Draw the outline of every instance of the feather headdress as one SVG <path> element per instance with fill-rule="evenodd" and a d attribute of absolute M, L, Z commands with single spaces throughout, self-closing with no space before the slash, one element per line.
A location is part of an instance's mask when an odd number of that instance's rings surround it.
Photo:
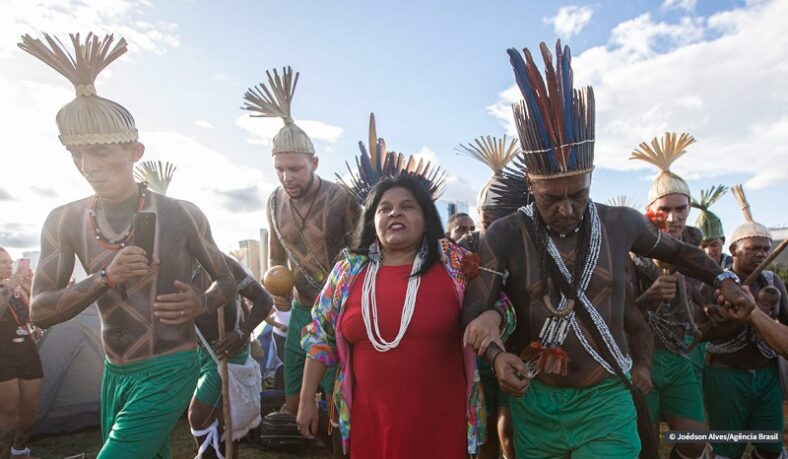
<path fill-rule="evenodd" d="M 648 197 L 648 207 L 658 199 L 670 194 L 682 194 L 691 198 L 689 187 L 681 177 L 670 171 L 670 166 L 685 153 L 688 146 L 695 143 L 695 139 L 687 133 L 678 134 L 670 132 L 666 132 L 661 139 L 655 137 L 650 144 L 644 142 L 631 154 L 630 159 L 634 159 L 644 161 L 659 168 L 661 172 L 652 184 Z"/>
<path fill-rule="evenodd" d="M 504 167 L 520 152 L 517 139 L 510 139 L 508 142 L 505 134 L 502 139 L 490 136 L 476 138 L 473 142 L 466 145 L 460 145 L 455 149 L 460 153 L 473 157 L 488 166 L 492 170 L 493 175 L 485 184 L 479 192 L 477 200 L 477 207 L 484 209 L 492 208 L 495 204 L 496 193 L 491 188 L 493 184 L 498 183 Z"/>
<path fill-rule="evenodd" d="M 78 33 L 69 35 L 74 50 L 73 55 L 60 40 L 47 34 L 43 34 L 45 43 L 28 35 L 22 36 L 19 47 L 48 65 L 66 78 L 75 86 L 76 98 L 61 108 L 57 113 L 56 120 L 60 134 L 59 139 L 65 147 L 83 145 L 125 143 L 138 140 L 138 134 L 133 117 L 126 108 L 115 102 L 98 96 L 94 84 L 101 71 L 127 51 L 127 42 L 122 38 L 113 45 L 114 39 L 113 35 L 107 35 L 101 39 L 92 33 L 88 33 L 83 43 Z"/>
<path fill-rule="evenodd" d="M 745 223 L 739 226 L 734 231 L 729 246 L 730 248 L 737 242 L 741 240 L 756 237 L 761 237 L 773 240 L 771 234 L 766 226 L 754 221 L 746 196 L 741 185 L 738 184 L 731 187 L 731 191 L 737 201 L 745 219 Z M 733 253 L 733 248 L 728 249 Z"/>
<path fill-rule="evenodd" d="M 595 109 L 593 89 L 589 86 L 578 90 L 573 88 L 573 72 L 571 66 L 571 52 L 568 46 L 561 48 L 560 40 L 555 44 L 556 64 L 554 68 L 552 54 L 544 41 L 539 45 L 545 66 L 545 76 L 543 80 L 528 48 L 523 49 L 524 58 L 515 48 L 507 50 L 516 80 L 524 100 L 514 106 L 514 118 L 523 151 L 528 177 L 532 180 L 547 179 L 587 173 L 593 171 L 595 131 Z"/>
<path fill-rule="evenodd" d="M 365 147 L 363 141 L 358 142 L 361 154 L 356 157 L 356 171 L 346 162 L 349 174 L 344 177 L 337 173 L 338 184 L 347 190 L 359 203 L 363 204 L 372 188 L 386 177 L 394 177 L 406 175 L 416 178 L 429 192 L 433 200 L 437 200 L 445 189 L 446 175 L 438 166 L 433 167 L 430 162 L 423 159 L 418 159 L 413 156 L 406 157 L 405 155 L 387 150 L 385 141 L 377 136 L 374 113 L 371 113 L 369 124 L 369 148 Z"/>
<path fill-rule="evenodd" d="M 268 86 L 263 83 L 248 89 L 243 98 L 246 102 L 242 108 L 256 113 L 251 117 L 280 117 L 286 125 L 273 137 L 272 155 L 283 153 L 302 153 L 314 155 L 315 151 L 311 139 L 302 129 L 295 124 L 291 112 L 291 106 L 300 73 L 293 74 L 292 67 L 283 67 L 281 77 L 276 69 L 267 72 Z"/>
<path fill-rule="evenodd" d="M 691 206 L 701 211 L 694 225 L 703 231 L 703 243 L 717 239 L 724 239 L 725 235 L 720 218 L 708 209 L 721 198 L 729 189 L 723 185 L 719 185 L 706 190 L 702 190 L 698 201 L 691 196 Z"/>
<path fill-rule="evenodd" d="M 177 168 L 172 163 L 165 161 L 144 161 L 136 165 L 134 171 L 134 177 L 137 181 L 147 183 L 150 190 L 166 196 L 167 190 Z"/>
<path fill-rule="evenodd" d="M 606 203 L 611 206 L 624 207 L 628 207 L 640 211 L 641 206 L 633 200 L 630 196 L 624 195 L 619 195 L 608 199 Z"/>

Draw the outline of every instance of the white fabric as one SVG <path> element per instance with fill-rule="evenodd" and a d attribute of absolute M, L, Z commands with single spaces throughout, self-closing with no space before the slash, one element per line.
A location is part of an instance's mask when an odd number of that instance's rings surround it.
<path fill-rule="evenodd" d="M 272 319 L 276 322 L 285 326 L 289 326 L 291 311 L 280 311 L 276 308 L 272 315 Z M 283 337 L 287 337 L 287 332 L 281 330 L 277 327 L 273 327 L 272 332 L 277 335 Z"/>
<path fill-rule="evenodd" d="M 252 429 L 258 426 L 262 422 L 260 393 L 262 386 L 262 377 L 258 363 L 253 359 L 250 352 L 244 364 L 227 363 L 230 414 L 232 421 L 232 441 L 238 440 L 243 437 Z M 195 327 L 197 335 L 206 350 L 220 368 L 220 362 L 207 341 L 197 327 Z M 222 372 L 218 371 L 221 378 Z"/>
<path fill-rule="evenodd" d="M 218 459 L 224 459 L 224 456 L 221 454 L 220 449 L 218 427 L 218 420 L 214 420 L 214 422 L 208 427 L 206 429 L 200 430 L 191 429 L 191 433 L 195 438 L 205 436 L 205 438 L 199 446 L 196 458 L 194 459 L 202 459 L 202 455 L 206 452 L 209 447 L 213 448 Z"/>

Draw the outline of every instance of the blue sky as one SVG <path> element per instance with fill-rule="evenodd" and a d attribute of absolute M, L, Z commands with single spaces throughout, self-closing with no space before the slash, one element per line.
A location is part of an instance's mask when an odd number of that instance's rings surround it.
<path fill-rule="evenodd" d="M 643 204 L 654 170 L 626 159 L 637 144 L 670 130 L 691 132 L 699 140 L 675 166 L 696 192 L 715 184 L 744 183 L 756 218 L 771 227 L 788 224 L 783 201 L 788 189 L 788 45 L 779 18 L 788 14 L 785 2 L 697 0 L 565 2 L 504 1 L 472 2 L 403 1 L 395 2 L 261 1 L 238 2 L 113 0 L 109 1 L 0 0 L 0 122 L 10 127 L 10 179 L 0 185 L 0 208 L 6 216 L 0 224 L 0 243 L 18 251 L 37 246 L 37 236 L 46 213 L 57 204 L 90 194 L 57 140 L 54 114 L 74 94 L 67 81 L 13 46 L 21 32 L 113 31 L 130 41 L 130 53 L 98 78 L 98 93 L 124 104 L 136 117 L 147 159 L 171 160 L 179 167 L 169 194 L 195 201 L 209 215 L 221 249 L 232 250 L 240 239 L 255 238 L 257 229 L 266 225 L 262 206 L 275 181 L 268 144 L 280 121 L 251 119 L 239 108 L 245 88 L 264 80 L 266 69 L 290 65 L 301 74 L 293 106 L 294 118 L 313 136 L 321 161 L 319 173 L 329 179 L 357 154 L 357 141 L 365 137 L 369 112 L 376 112 L 379 133 L 392 149 L 436 159 L 452 176 L 446 198 L 472 201 L 490 172 L 471 158 L 455 154 L 454 147 L 481 135 L 512 134 L 507 105 L 519 98 L 505 51 L 510 46 L 536 48 L 542 39 L 552 45 L 558 36 L 572 47 L 576 84 L 593 84 L 597 93 L 597 163 L 592 194 L 598 202 L 623 193 Z M 731 195 L 715 206 L 728 232 L 743 220 Z"/>

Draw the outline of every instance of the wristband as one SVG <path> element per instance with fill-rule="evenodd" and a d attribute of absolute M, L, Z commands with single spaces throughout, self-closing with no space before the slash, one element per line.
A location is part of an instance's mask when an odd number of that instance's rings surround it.
<path fill-rule="evenodd" d="M 720 285 L 724 280 L 729 279 L 733 280 L 736 283 L 740 285 L 741 283 L 740 279 L 734 272 L 730 271 L 723 271 L 715 277 L 713 284 L 714 284 L 715 289 L 719 289 Z"/>
<path fill-rule="evenodd" d="M 100 278 L 103 283 L 109 288 L 111 289 L 115 289 L 119 286 L 118 285 L 111 281 L 107 272 L 105 268 L 102 268 L 99 272 Z"/>

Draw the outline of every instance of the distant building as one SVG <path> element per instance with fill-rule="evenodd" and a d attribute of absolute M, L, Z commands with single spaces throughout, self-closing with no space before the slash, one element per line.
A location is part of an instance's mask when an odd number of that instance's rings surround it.
<path fill-rule="evenodd" d="M 243 254 L 241 264 L 248 268 L 256 279 L 261 279 L 262 274 L 261 269 L 261 245 L 259 240 L 243 240 L 238 243 Z"/>
<path fill-rule="evenodd" d="M 469 207 L 467 202 L 459 201 L 437 200 L 436 205 L 444 227 L 446 226 L 447 221 L 450 216 L 456 213 L 469 213 Z"/>
<path fill-rule="evenodd" d="M 261 272 L 264 273 L 268 270 L 268 242 L 269 234 L 267 229 L 261 228 L 259 233 L 260 235 L 260 262 Z"/>
<path fill-rule="evenodd" d="M 773 240 L 773 247 L 775 247 L 788 237 L 788 227 L 780 227 L 778 228 L 770 228 L 769 230 L 772 236 Z M 788 249 L 785 249 L 774 261 L 774 263 L 783 268 L 788 268 Z"/>

